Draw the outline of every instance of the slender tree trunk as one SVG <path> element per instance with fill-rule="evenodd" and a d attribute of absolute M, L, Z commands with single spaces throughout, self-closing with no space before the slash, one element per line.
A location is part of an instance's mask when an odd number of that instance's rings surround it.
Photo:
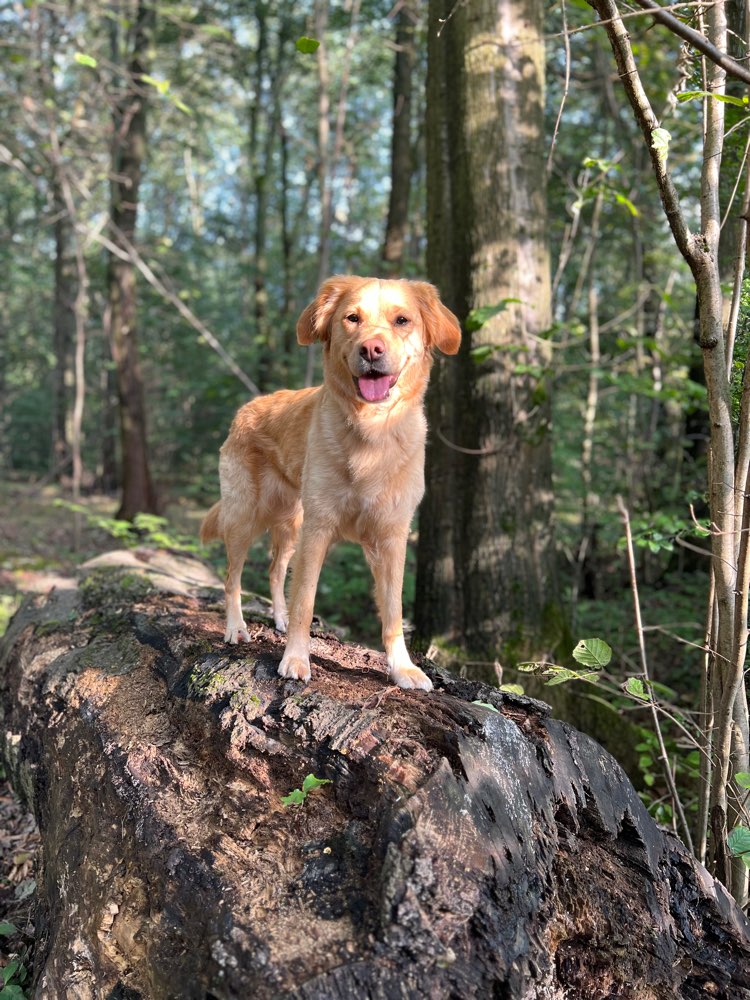
<path fill-rule="evenodd" d="M 55 357 L 52 444 L 52 469 L 55 479 L 70 475 L 71 448 L 70 443 L 70 410 L 69 401 L 72 380 L 71 355 L 75 324 L 73 305 L 76 295 L 75 263 L 71 251 L 70 221 L 58 179 L 53 177 L 52 184 L 55 248 L 53 324 L 53 352 Z"/>
<path fill-rule="evenodd" d="M 137 512 L 157 512 L 158 500 L 149 469 L 144 392 L 138 349 L 135 269 L 132 261 L 115 253 L 109 253 L 108 277 L 111 348 L 116 370 L 122 456 L 122 498 L 117 517 L 130 520 Z M 139 0 L 124 95 L 115 110 L 112 154 L 111 215 L 112 241 L 120 248 L 134 241 L 142 166 L 146 149 L 146 93 L 140 81 L 147 68 L 147 51 L 153 34 L 154 12 L 152 4 Z"/>
<path fill-rule="evenodd" d="M 538 0 L 478 0 L 467 7 L 435 0 L 430 4 L 427 131 L 428 135 L 428 271 L 450 307 L 463 317 L 472 309 L 508 306 L 482 324 L 469 323 L 457 362 L 438 367 L 428 399 L 432 437 L 427 458 L 428 493 L 420 514 L 416 623 L 421 642 L 437 636 L 450 643 L 456 641 L 471 655 L 491 660 L 503 653 L 543 651 L 542 624 L 556 596 L 551 524 L 552 494 L 548 388 L 543 374 L 548 358 L 542 337 L 550 324 L 550 286 L 546 226 L 543 114 L 544 68 L 541 32 L 543 9 Z M 527 374 L 516 373 L 521 362 Z"/>
<path fill-rule="evenodd" d="M 402 267 L 408 224 L 409 199 L 414 162 L 411 121 L 412 93 L 412 77 L 415 59 L 414 38 L 416 16 L 412 3 L 404 0 L 397 16 L 393 92 L 393 120 L 391 154 L 391 186 L 383 252 L 383 261 L 395 272 Z"/>

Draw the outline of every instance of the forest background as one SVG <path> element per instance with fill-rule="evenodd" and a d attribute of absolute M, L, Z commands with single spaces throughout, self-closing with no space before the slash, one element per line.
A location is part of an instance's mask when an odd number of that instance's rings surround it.
<path fill-rule="evenodd" d="M 295 345 L 295 319 L 326 275 L 337 272 L 437 278 L 429 260 L 428 175 L 436 153 L 428 113 L 428 48 L 450 35 L 456 7 L 413 2 L 188 3 L 70 2 L 0 5 L 0 161 L 3 165 L 0 259 L 0 478 L 4 511 L 0 548 L 4 613 L 14 609 L 23 571 L 67 565 L 114 541 L 194 546 L 198 515 L 217 497 L 217 454 L 235 410 L 252 394 L 317 381 L 321 356 Z M 523 657 L 570 666 L 575 640 L 599 636 L 614 650 L 600 688 L 575 695 L 628 719 L 609 748 L 626 761 L 657 819 L 677 824 L 674 790 L 655 762 L 666 753 L 693 826 L 702 750 L 692 735 L 706 663 L 706 613 L 710 588 L 707 491 L 709 424 L 703 362 L 697 341 L 695 283 L 668 230 L 644 137 L 621 90 L 607 37 L 589 3 L 569 0 L 536 9 L 545 51 L 543 162 L 529 154 L 526 170 L 546 197 L 544 235 L 549 253 L 550 316 L 536 332 L 536 355 L 502 334 L 491 346 L 466 336 L 465 364 L 478 368 L 502 355 L 506 395 L 531 385 L 531 409 L 543 412 L 552 461 L 545 518 L 553 524 L 554 610 L 537 629 L 494 624 L 462 667 L 517 682 L 514 666 Z M 642 12 L 628 18 L 631 46 L 660 121 L 670 130 L 669 165 L 689 223 L 700 226 L 705 69 L 690 48 Z M 329 557 L 316 610 L 360 640 L 378 641 L 369 574 L 358 550 L 342 545 Z M 744 203 L 740 176 L 747 152 L 747 100 L 728 102 L 721 186 L 728 229 Z M 640 640 L 648 643 L 649 687 L 670 714 L 657 738 L 639 695 L 620 686 L 643 673 Z M 489 453 L 486 443 L 462 439 L 472 415 L 459 407 L 440 442 L 445 456 Z M 630 513 L 644 630 L 635 630 L 622 512 Z M 739 387 L 747 351 L 747 290 L 742 286 L 733 369 Z M 463 318 L 468 335 L 513 306 L 509 296 Z M 266 553 L 257 547 L 245 580 L 264 593 Z M 410 555 L 405 608 L 419 603 L 415 545 Z M 29 518 L 32 502 L 52 513 L 54 531 Z M 448 247 L 461 242 L 461 218 L 441 236 Z M 450 659 L 463 635 L 458 624 L 441 649 Z M 502 96 L 491 113 L 499 119 L 513 111 Z M 480 574 L 477 579 L 497 605 L 502 598 Z M 723 265 L 729 282 L 735 263 L 732 250 Z M 504 518 L 511 549 L 516 524 Z M 684 21 L 694 21 L 695 6 L 685 4 Z M 201 553 L 221 566 L 221 552 Z M 505 576 L 518 572 L 509 556 Z M 511 203 L 508 219 L 524 214 Z"/>

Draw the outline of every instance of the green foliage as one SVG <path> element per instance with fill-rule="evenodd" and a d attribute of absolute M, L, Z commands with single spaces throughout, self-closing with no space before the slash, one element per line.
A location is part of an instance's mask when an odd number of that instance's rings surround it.
<path fill-rule="evenodd" d="M 296 788 L 286 796 L 282 797 L 281 801 L 284 806 L 297 805 L 303 805 L 311 792 L 327 784 L 333 783 L 328 779 L 320 779 L 312 774 L 308 774 L 305 778 L 301 788 Z"/>
<path fill-rule="evenodd" d="M 91 526 L 105 532 L 128 547 L 134 548 L 145 545 L 182 552 L 196 553 L 202 550 L 195 538 L 187 536 L 170 528 L 169 520 L 161 516 L 143 513 L 136 514 L 132 522 L 104 516 L 91 511 L 87 506 L 56 498 L 53 505 L 83 516 Z"/>
<path fill-rule="evenodd" d="M 750 828 L 741 825 L 734 828 L 729 834 L 727 840 L 731 854 L 735 857 L 741 858 L 746 867 L 750 868 Z"/>
<path fill-rule="evenodd" d="M 307 54 L 312 54 L 316 52 L 320 45 L 319 41 L 310 37 L 302 36 L 295 43 L 295 47 L 300 53 Z"/>
<path fill-rule="evenodd" d="M 573 658 L 584 666 L 593 667 L 602 669 L 609 664 L 612 656 L 612 649 L 604 640 L 597 638 L 580 640 L 576 647 L 572 651 Z"/>
<path fill-rule="evenodd" d="M 658 159 L 662 164 L 666 163 L 669 151 L 669 147 L 672 137 L 671 133 L 663 128 L 659 127 L 653 129 L 651 133 L 651 146 L 656 151 Z"/>
<path fill-rule="evenodd" d="M 20 951 L 11 953 L 7 960 L 3 959 L 4 964 L 0 965 L 0 1000 L 24 1000 L 27 996 L 27 989 L 31 988 L 30 975 L 30 968 L 31 948 L 25 945 Z M 10 922 L 0 922 L 0 938 L 12 938 L 19 934 L 18 928 Z"/>

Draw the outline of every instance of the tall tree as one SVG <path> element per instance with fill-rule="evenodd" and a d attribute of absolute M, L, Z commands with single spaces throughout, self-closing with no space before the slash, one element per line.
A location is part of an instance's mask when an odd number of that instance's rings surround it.
<path fill-rule="evenodd" d="M 147 84 L 145 80 L 154 28 L 155 12 L 153 4 L 147 0 L 138 0 L 122 93 L 115 106 L 112 143 L 110 220 L 114 247 L 109 253 L 108 274 L 108 322 L 112 353 L 115 364 L 119 404 L 122 471 L 122 498 L 117 517 L 130 520 L 137 512 L 157 512 L 158 498 L 151 477 L 148 452 L 144 392 L 138 348 L 135 269 L 131 251 L 134 243 L 142 168 L 147 142 L 146 120 Z"/>
<path fill-rule="evenodd" d="M 431 0 L 427 102 L 428 224 L 428 272 L 455 313 L 467 318 L 459 363 L 439 364 L 427 399 L 432 433 L 427 459 L 428 493 L 421 509 L 417 575 L 416 626 L 422 642 L 435 637 L 460 645 L 469 658 L 493 659 L 505 652 L 540 651 L 542 624 L 557 600 L 550 517 L 552 495 L 548 392 L 544 376 L 547 359 L 545 333 L 550 325 L 550 286 L 546 223 L 543 117 L 544 97 L 543 5 L 537 0 L 477 0 L 469 6 L 457 6 L 450 0 Z"/>
<path fill-rule="evenodd" d="M 409 0 L 402 0 L 397 16 L 395 41 L 396 49 L 394 64 L 393 93 L 393 120 L 391 150 L 391 184 L 383 254 L 383 261 L 395 271 L 402 266 L 406 236 L 413 161 L 411 114 L 412 102 L 412 79 L 415 60 L 414 37 L 416 17 L 413 5 Z"/>

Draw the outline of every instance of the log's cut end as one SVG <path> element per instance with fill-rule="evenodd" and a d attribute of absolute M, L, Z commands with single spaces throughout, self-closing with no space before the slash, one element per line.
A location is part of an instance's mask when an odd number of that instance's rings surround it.
<path fill-rule="evenodd" d="M 313 639 L 313 678 L 308 686 L 276 676 L 284 640 L 260 619 L 251 626 L 251 642 L 239 648 L 223 645 L 221 614 L 202 597 L 114 584 L 102 590 L 89 585 L 25 602 L 0 646 L 3 751 L 8 771 L 38 818 L 43 846 L 38 878 L 36 996 L 42 998 L 302 998 L 502 998 L 509 1000 L 750 998 L 750 938 L 743 914 L 678 841 L 655 826 L 619 765 L 591 739 L 551 718 L 542 703 L 442 674 L 424 663 L 437 689 L 432 695 L 389 687 L 383 655 L 319 633 Z"/>

